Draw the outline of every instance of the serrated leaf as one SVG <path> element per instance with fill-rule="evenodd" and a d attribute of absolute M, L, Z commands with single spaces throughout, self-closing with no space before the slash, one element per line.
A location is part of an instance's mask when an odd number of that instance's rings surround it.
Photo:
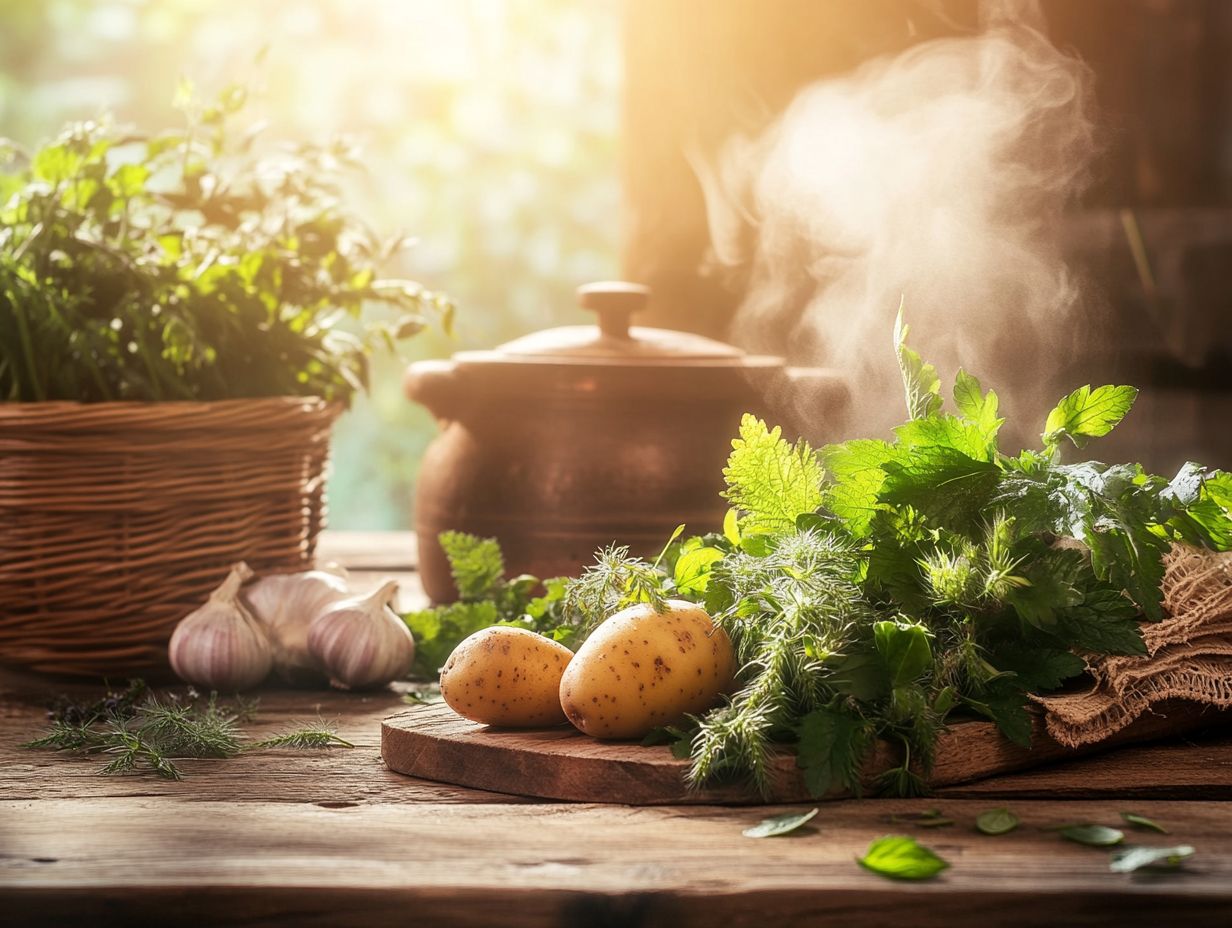
<path fill-rule="evenodd" d="M 1062 438 L 1069 438 L 1077 447 L 1082 447 L 1089 438 L 1100 437 L 1109 433 L 1131 409 L 1138 392 L 1133 386 L 1104 385 L 1093 390 L 1089 384 L 1068 395 L 1049 413 L 1042 439 L 1047 447 L 1055 447 Z"/>
<path fill-rule="evenodd" d="M 1118 829 L 1100 825 L 1084 824 L 1064 827 L 1060 831 L 1061 836 L 1068 840 L 1088 846 L 1101 847 L 1113 846 L 1121 843 L 1124 839 L 1124 833 Z"/>
<path fill-rule="evenodd" d="M 820 454 L 829 480 L 824 493 L 824 506 L 845 522 L 847 531 L 859 539 L 868 535 L 873 517 L 878 509 L 885 508 L 878 503 L 878 495 L 886 476 L 883 465 L 895 458 L 896 450 L 883 440 L 857 439 L 824 448 Z"/>
<path fill-rule="evenodd" d="M 814 818 L 820 810 L 814 807 L 811 811 L 800 813 L 789 813 L 764 819 L 756 825 L 750 827 L 743 830 L 742 835 L 749 838 L 764 838 L 780 836 L 793 832 Z"/>
<path fill-rule="evenodd" d="M 1016 644 L 999 647 L 989 658 L 990 662 L 997 670 L 1013 673 L 1017 683 L 1030 692 L 1044 692 L 1058 688 L 1067 680 L 1084 673 L 1086 665 L 1084 660 L 1071 652 L 1059 649 Z"/>
<path fill-rule="evenodd" d="M 1015 814 L 1004 808 L 996 808 L 981 813 L 976 820 L 976 829 L 986 835 L 995 836 L 1005 834 L 1017 828 L 1019 824 L 1019 819 Z"/>
<path fill-rule="evenodd" d="M 733 450 L 723 471 L 727 486 L 723 496 L 746 514 L 742 522 L 745 533 L 769 533 L 791 531 L 799 514 L 817 510 L 822 504 L 822 467 L 815 454 L 806 442 L 790 443 L 783 439 L 780 426 L 771 429 L 761 420 L 746 414 L 742 420 L 739 437 L 732 442 Z"/>
<path fill-rule="evenodd" d="M 868 736 L 862 721 L 838 710 L 823 708 L 804 715 L 796 729 L 797 738 L 797 766 L 804 771 L 805 784 L 811 797 L 820 798 L 839 785 L 858 793 L 859 772 Z"/>
<path fill-rule="evenodd" d="M 1168 830 L 1158 823 L 1144 816 L 1130 812 L 1121 812 L 1122 819 L 1127 823 L 1136 827 L 1156 832 L 1162 834 L 1167 834 Z"/>
<path fill-rule="evenodd" d="M 901 461 L 890 462 L 885 465 L 886 477 L 879 495 L 880 501 L 898 506 L 909 506 L 940 526 L 958 532 L 974 532 L 982 519 L 999 478 L 999 469 L 991 462 L 978 461 L 955 449 L 934 446 L 915 449 Z"/>
<path fill-rule="evenodd" d="M 919 354 L 905 344 L 910 328 L 904 324 L 901 303 L 894 326 L 894 342 L 905 392 L 908 416 L 912 419 L 920 419 L 936 413 L 942 407 L 941 383 L 935 366 L 923 361 Z"/>
<path fill-rule="evenodd" d="M 1195 848 L 1188 844 L 1171 847 L 1130 846 L 1114 851 L 1110 859 L 1109 869 L 1113 872 L 1128 873 L 1143 869 L 1177 869 L 1189 858 L 1195 854 Z"/>
<path fill-rule="evenodd" d="M 994 691 L 978 698 L 968 697 L 963 701 L 972 709 L 994 722 L 1003 736 L 1020 747 L 1030 748 L 1033 728 L 1031 717 L 1027 710 L 1025 697 L 1021 691 L 1016 690 Z"/>
<path fill-rule="evenodd" d="M 897 835 L 887 835 L 873 841 L 868 850 L 858 861 L 865 868 L 887 878 L 903 880 L 922 880 L 934 877 L 949 867 L 948 863 L 930 849 L 919 844 L 913 837 Z"/>

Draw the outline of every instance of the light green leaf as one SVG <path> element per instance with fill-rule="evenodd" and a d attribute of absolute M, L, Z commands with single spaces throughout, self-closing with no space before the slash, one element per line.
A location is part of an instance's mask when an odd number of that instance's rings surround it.
<path fill-rule="evenodd" d="M 909 880 L 922 880 L 931 878 L 948 868 L 949 864 L 930 849 L 919 844 L 914 838 L 898 835 L 888 835 L 874 840 L 863 858 L 857 858 L 860 864 L 873 872 L 892 879 Z"/>
<path fill-rule="evenodd" d="M 789 813 L 764 819 L 756 825 L 743 830 L 743 836 L 751 838 L 764 838 L 784 835 L 794 831 L 813 819 L 820 810 L 814 807 L 811 811 L 800 813 Z"/>
<path fill-rule="evenodd" d="M 1131 409 L 1138 392 L 1133 386 L 1106 385 L 1093 389 L 1087 384 L 1064 398 L 1049 414 L 1042 437 L 1046 447 L 1055 448 L 1063 438 L 1069 438 L 1077 447 L 1082 447 L 1087 439 L 1107 435 Z"/>
<path fill-rule="evenodd" d="M 919 354 L 905 344 L 910 328 L 904 324 L 901 302 L 894 326 L 894 343 L 904 387 L 908 414 L 911 419 L 925 418 L 939 411 L 942 405 L 940 378 L 934 365 L 924 362 Z"/>
<path fill-rule="evenodd" d="M 1005 419 L 997 417 L 999 402 L 997 394 L 991 390 L 984 394 L 979 380 L 960 368 L 957 374 L 954 389 L 954 401 L 961 415 L 975 425 L 987 442 L 995 447 L 995 437 Z"/>
<path fill-rule="evenodd" d="M 1168 830 L 1158 823 L 1144 816 L 1130 812 L 1122 812 L 1121 817 L 1126 823 L 1142 829 L 1153 831 L 1162 834 L 1167 834 Z"/>
<path fill-rule="evenodd" d="M 735 547 L 739 547 L 741 539 L 738 511 L 734 508 L 728 510 L 724 517 L 723 528 L 723 533 L 726 539 Z"/>
<path fill-rule="evenodd" d="M 746 414 L 742 420 L 739 437 L 732 442 L 733 449 L 724 472 L 727 488 L 722 495 L 746 514 L 742 522 L 745 534 L 787 532 L 794 529 L 796 518 L 803 513 L 815 511 L 822 503 L 822 467 L 815 454 L 806 442 L 800 441 L 793 445 L 782 438 L 781 427 L 770 428 L 761 420 Z"/>
<path fill-rule="evenodd" d="M 995 836 L 1005 834 L 1017 828 L 1019 824 L 1019 819 L 1015 814 L 1004 808 L 996 808 L 981 813 L 976 820 L 976 829 L 986 835 Z"/>
<path fill-rule="evenodd" d="M 875 647 L 886 666 L 893 686 L 901 686 L 914 682 L 933 664 L 928 629 L 921 624 L 902 621 L 880 621 L 874 625 Z"/>
<path fill-rule="evenodd" d="M 1172 847 L 1129 846 L 1113 852 L 1109 866 L 1111 872 L 1128 873 L 1143 869 L 1178 869 L 1184 861 L 1195 854 L 1195 848 L 1189 845 L 1181 845 Z"/>
<path fill-rule="evenodd" d="M 677 588 L 681 593 L 692 594 L 703 594 L 709 585 L 712 565 L 724 558 L 724 552 L 712 547 L 700 547 L 686 552 L 675 563 L 674 578 Z"/>
<path fill-rule="evenodd" d="M 824 506 L 846 522 L 847 530 L 856 537 L 864 537 L 868 534 L 875 512 L 886 507 L 878 503 L 878 495 L 886 477 L 883 465 L 895 459 L 896 450 L 883 440 L 857 439 L 825 447 L 820 454 L 829 480 L 824 493 Z"/>

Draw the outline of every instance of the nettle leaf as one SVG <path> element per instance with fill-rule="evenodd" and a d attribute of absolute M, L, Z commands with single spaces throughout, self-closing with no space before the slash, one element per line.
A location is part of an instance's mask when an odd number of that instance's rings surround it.
<path fill-rule="evenodd" d="M 742 835 L 751 838 L 764 838 L 781 836 L 793 832 L 814 818 L 820 810 L 814 807 L 812 810 L 802 813 L 789 813 L 764 819 L 756 825 L 743 830 Z"/>
<path fill-rule="evenodd" d="M 1105 586 L 1085 591 L 1083 602 L 1061 614 L 1058 625 L 1059 634 L 1071 645 L 1079 650 L 1095 653 L 1123 655 L 1140 655 L 1146 653 L 1137 611 L 1133 603 L 1117 590 Z"/>
<path fill-rule="evenodd" d="M 942 403 L 940 378 L 934 365 L 924 362 L 919 354 L 905 344 L 910 329 L 903 321 L 901 304 L 894 327 L 894 342 L 904 387 L 909 418 L 918 419 L 933 415 L 941 409 Z"/>
<path fill-rule="evenodd" d="M 957 451 L 978 461 L 993 461 L 995 449 L 984 436 L 976 425 L 958 417 L 947 415 L 935 415 L 927 418 L 906 423 L 895 428 L 899 458 L 910 458 L 904 451 L 915 453 L 931 448 L 939 448 Z"/>
<path fill-rule="evenodd" d="M 1055 448 L 1063 438 L 1068 438 L 1078 447 L 1082 447 L 1088 439 L 1108 434 L 1131 409 L 1138 392 L 1135 387 L 1107 385 L 1093 389 L 1087 384 L 1065 397 L 1049 414 L 1042 437 L 1046 447 Z"/>
<path fill-rule="evenodd" d="M 824 506 L 844 521 L 848 532 L 859 539 L 868 536 L 875 512 L 886 507 L 878 502 L 878 496 L 886 477 L 883 465 L 894 459 L 897 453 L 893 447 L 884 441 L 867 439 L 859 439 L 823 448 L 821 456 L 829 482 L 824 491 Z"/>
<path fill-rule="evenodd" d="M 1109 869 L 1113 872 L 1128 873 L 1143 869 L 1176 869 L 1196 853 L 1194 847 L 1189 845 L 1180 845 L 1171 847 L 1130 846 L 1114 851 L 1110 859 Z"/>
<path fill-rule="evenodd" d="M 887 878 L 905 880 L 922 880 L 934 877 L 949 867 L 948 863 L 930 849 L 919 844 L 913 837 L 897 835 L 887 835 L 873 841 L 865 855 L 857 860 L 863 867 Z"/>
<path fill-rule="evenodd" d="M 881 621 L 874 625 L 874 640 L 876 649 L 887 669 L 893 686 L 898 687 L 914 682 L 932 665 L 932 655 L 929 640 L 930 634 L 927 628 L 921 624 L 902 621 Z"/>
<path fill-rule="evenodd" d="M 868 741 L 867 725 L 863 721 L 837 709 L 821 708 L 804 715 L 796 728 L 797 738 L 797 766 L 803 770 L 805 784 L 810 796 L 819 799 L 836 787 L 842 787 L 858 794 L 860 787 L 860 768 Z"/>
<path fill-rule="evenodd" d="M 792 444 L 783 439 L 780 427 L 770 428 L 758 418 L 747 414 L 742 419 L 739 438 L 733 441 L 733 450 L 723 471 L 727 486 L 723 496 L 746 514 L 741 523 L 744 533 L 770 533 L 791 531 L 799 514 L 816 511 L 822 504 L 822 467 L 812 449 L 803 441 Z"/>
<path fill-rule="evenodd" d="M 1007 643 L 999 646 L 989 656 L 989 661 L 997 670 L 1013 673 L 1017 683 L 1027 690 L 1033 692 L 1044 692 L 1057 689 L 1067 680 L 1085 672 L 1085 661 L 1070 651 L 1044 647 L 1033 647 L 1024 643 Z"/>
<path fill-rule="evenodd" d="M 885 463 L 886 478 L 880 491 L 880 501 L 900 506 L 910 506 L 938 525 L 958 532 L 975 533 L 997 485 L 1000 471 L 994 463 L 976 460 L 956 449 L 939 446 L 928 446 L 915 449 L 901 461 Z"/>
<path fill-rule="evenodd" d="M 957 374 L 954 389 L 954 401 L 961 415 L 975 425 L 990 446 L 995 452 L 995 439 L 1000 427 L 1006 420 L 997 416 L 999 401 L 997 394 L 991 390 L 984 394 L 979 380 L 960 368 Z"/>
<path fill-rule="evenodd" d="M 1032 720 L 1026 706 L 1026 698 L 1022 691 L 1005 687 L 999 687 L 978 697 L 967 697 L 963 702 L 977 712 L 995 723 L 1000 733 L 1013 743 L 1021 747 L 1027 748 L 1031 747 Z"/>

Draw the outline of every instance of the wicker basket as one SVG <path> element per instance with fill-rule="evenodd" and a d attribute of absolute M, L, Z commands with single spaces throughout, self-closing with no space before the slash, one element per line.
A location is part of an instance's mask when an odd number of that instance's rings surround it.
<path fill-rule="evenodd" d="M 323 481 L 331 426 L 341 407 L 315 398 L 271 398 L 200 403 L 48 403 L 0 404 L 0 662 L 49 673 L 96 676 L 167 672 L 166 644 L 177 620 L 203 603 L 234 561 L 245 560 L 257 571 L 309 566 L 323 521 Z"/>

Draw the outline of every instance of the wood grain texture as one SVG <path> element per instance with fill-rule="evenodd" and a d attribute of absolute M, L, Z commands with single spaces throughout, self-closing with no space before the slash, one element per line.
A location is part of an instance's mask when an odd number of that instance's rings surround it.
<path fill-rule="evenodd" d="M 538 806 L 411 804 L 332 809 L 277 803 L 190 803 L 151 798 L 1 804 L 5 851 L 0 863 L 0 896 L 9 924 L 64 924 L 83 919 L 94 925 L 165 923 L 172 911 L 196 924 L 355 925 L 427 924 L 688 926 L 794 924 L 838 918 L 845 925 L 1021 925 L 1174 924 L 1211 924 L 1232 905 L 1232 807 L 1209 803 L 1143 803 L 1134 809 L 1164 823 L 1199 850 L 1186 872 L 1144 880 L 1108 872 L 1108 852 L 1074 845 L 1041 828 L 1076 818 L 1116 822 L 1121 803 L 1028 802 L 1014 806 L 1024 826 L 998 839 L 979 835 L 970 827 L 978 808 L 955 800 L 937 804 L 956 826 L 915 833 L 953 865 L 942 877 L 924 885 L 893 884 L 860 869 L 853 860 L 880 834 L 911 829 L 891 820 L 895 813 L 920 811 L 927 801 L 835 802 L 793 837 L 753 842 L 740 830 L 785 808 Z"/>
<path fill-rule="evenodd" d="M 512 794 L 559 800 L 624 803 L 634 805 L 787 802 L 806 802 L 811 799 L 792 753 L 779 754 L 773 763 L 770 792 L 763 798 L 736 784 L 689 790 L 684 779 L 690 762 L 674 758 L 667 746 L 644 747 L 634 742 L 597 741 L 568 726 L 530 730 L 499 729 L 468 721 L 440 703 L 407 709 L 383 721 L 381 728 L 381 754 L 388 768 L 418 778 Z M 1048 738 L 1038 718 L 1032 748 L 1028 750 L 1009 744 L 991 723 L 971 721 L 954 724 L 937 743 L 937 760 L 928 780 L 933 788 L 952 786 L 1079 756 Z M 1108 743 L 1087 751 L 1193 731 L 1206 726 L 1226 724 L 1232 715 L 1179 704 L 1144 718 Z M 883 743 L 870 759 L 865 780 L 870 787 L 877 775 L 901 762 Z M 1070 769 L 1066 782 L 1072 790 L 1082 791 L 1086 775 L 1082 766 Z M 837 789 L 827 799 L 850 795 Z"/>

